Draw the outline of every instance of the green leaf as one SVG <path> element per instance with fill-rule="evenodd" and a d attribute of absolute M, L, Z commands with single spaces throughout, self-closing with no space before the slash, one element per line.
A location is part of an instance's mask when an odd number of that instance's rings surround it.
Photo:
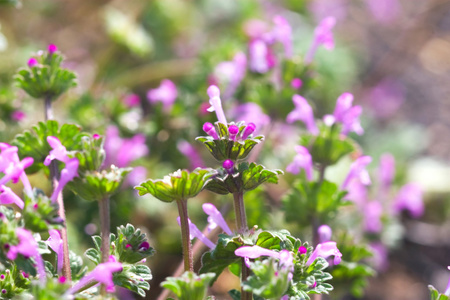
<path fill-rule="evenodd" d="M 170 277 L 166 278 L 166 281 L 162 282 L 161 286 L 170 290 L 177 296 L 179 300 L 204 300 L 206 297 L 206 291 L 208 286 L 214 277 L 214 273 L 209 273 L 198 275 L 192 272 L 186 272 L 179 277 Z"/>
<path fill-rule="evenodd" d="M 121 226 L 117 228 L 117 237 L 114 241 L 115 247 L 115 253 L 118 255 L 118 261 L 132 264 L 136 263 L 154 254 L 154 248 L 150 247 L 145 234 L 141 232 L 140 228 L 135 230 L 134 225 L 128 224 L 125 226 Z"/>
<path fill-rule="evenodd" d="M 280 170 L 271 170 L 267 169 L 263 166 L 255 163 L 251 163 L 246 170 L 242 171 L 242 183 L 244 191 L 252 190 L 254 189 L 266 181 L 270 183 L 278 183 L 278 176 L 284 173 Z"/>
<path fill-rule="evenodd" d="M 287 230 L 282 230 L 280 231 L 262 231 L 258 236 L 256 243 L 259 246 L 271 250 L 280 250 L 285 249 L 290 251 L 294 251 L 294 243 L 301 242 L 297 239 L 291 236 Z"/>
<path fill-rule="evenodd" d="M 24 203 L 24 208 L 22 211 L 22 215 L 26 228 L 34 232 L 48 232 L 49 229 L 56 228 L 62 228 L 63 224 L 63 220 L 59 217 L 58 210 L 58 203 L 52 203 L 48 197 L 44 195 L 42 191 L 36 189 L 33 191 L 34 195 L 34 201 L 25 194 Z"/>
<path fill-rule="evenodd" d="M 123 263 L 123 271 L 118 273 L 113 273 L 113 280 L 116 285 L 126 288 L 138 294 L 142 297 L 145 297 L 145 290 L 149 290 L 150 286 L 147 281 L 152 279 L 152 275 L 150 270 L 148 266 L 140 264 L 138 265 L 134 265 Z"/>

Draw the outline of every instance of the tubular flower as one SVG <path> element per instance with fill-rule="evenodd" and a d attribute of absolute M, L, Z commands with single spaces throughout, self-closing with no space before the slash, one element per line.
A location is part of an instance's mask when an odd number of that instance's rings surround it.
<path fill-rule="evenodd" d="M 78 176 L 78 170 L 79 162 L 77 158 L 71 158 L 66 164 L 65 168 L 61 171 L 60 179 L 52 194 L 51 199 L 53 203 L 56 201 L 58 196 L 62 191 L 64 187 L 69 181 L 73 180 L 73 178 Z"/>
<path fill-rule="evenodd" d="M 47 139 L 48 144 L 50 145 L 53 150 L 50 151 L 49 155 L 45 158 L 44 163 L 45 166 L 49 166 L 52 160 L 56 159 L 62 162 L 67 163 L 70 159 L 67 154 L 67 150 L 66 150 L 65 146 L 63 146 L 58 138 L 53 136 L 48 136 Z"/>
<path fill-rule="evenodd" d="M 295 107 L 293 111 L 289 113 L 286 119 L 287 123 L 292 123 L 296 121 L 300 121 L 304 122 L 306 126 L 308 131 L 315 135 L 319 134 L 319 131 L 315 123 L 313 112 L 311 107 L 308 103 L 306 99 L 298 95 L 294 95 L 292 99 L 294 103 Z"/>
<path fill-rule="evenodd" d="M 211 112 L 215 111 L 217 116 L 218 121 L 224 124 L 225 125 L 227 125 L 227 123 L 222 107 L 220 96 L 220 91 L 218 87 L 214 85 L 212 85 L 207 89 L 207 93 L 209 97 L 210 97 L 209 102 L 211 106 L 207 111 Z"/>
<path fill-rule="evenodd" d="M 398 214 L 401 210 L 408 210 L 413 217 L 417 218 L 423 215 L 424 209 L 423 198 L 423 194 L 422 190 L 417 184 L 410 183 L 403 186 L 400 190 L 394 201 L 393 207 L 394 213 Z"/>
<path fill-rule="evenodd" d="M 213 250 L 216 246 L 213 242 L 206 237 L 198 228 L 197 226 L 188 219 L 189 227 L 190 238 L 191 240 L 195 238 L 199 239 L 201 241 L 208 247 Z M 180 226 L 181 226 L 180 219 L 180 217 L 177 217 L 177 221 Z"/>
<path fill-rule="evenodd" d="M 188 159 L 190 163 L 190 167 L 192 170 L 199 167 L 204 169 L 205 165 L 200 155 L 196 149 L 196 148 L 191 145 L 191 144 L 184 140 L 182 140 L 177 143 L 177 149 Z"/>
<path fill-rule="evenodd" d="M 177 89 L 175 84 L 170 80 L 166 79 L 161 82 L 159 87 L 148 91 L 147 96 L 148 100 L 152 103 L 161 102 L 163 105 L 163 109 L 167 112 L 171 109 L 178 95 Z"/>
<path fill-rule="evenodd" d="M 314 38 L 311 46 L 308 52 L 305 57 L 305 64 L 308 65 L 311 63 L 319 46 L 323 45 L 328 51 L 334 49 L 334 40 L 332 30 L 336 23 L 336 19 L 333 17 L 324 18 L 316 28 L 314 32 Z"/>
<path fill-rule="evenodd" d="M 338 249 L 336 243 L 337 242 L 329 241 L 327 242 L 318 244 L 306 263 L 308 266 L 312 264 L 317 258 L 318 257 L 328 258 L 330 256 L 334 256 L 334 264 L 336 265 L 340 263 L 342 255 Z"/>
<path fill-rule="evenodd" d="M 56 253 L 57 257 L 57 270 L 58 274 L 60 274 L 63 266 L 63 254 L 64 256 L 63 249 L 63 241 L 61 237 L 61 235 L 59 231 L 55 229 L 50 229 L 49 232 L 50 236 L 47 240 L 46 242 L 49 247 Z"/>
<path fill-rule="evenodd" d="M 368 171 L 364 168 L 368 167 L 366 166 L 371 163 L 372 159 L 370 156 L 361 156 L 351 164 L 350 169 L 350 170 L 341 187 L 341 189 L 346 189 L 352 180 L 357 179 L 359 179 L 362 184 L 366 185 L 370 185 L 371 183 L 370 177 Z"/>
<path fill-rule="evenodd" d="M 332 233 L 332 229 L 327 225 L 324 224 L 324 225 L 319 226 L 317 230 L 318 232 L 320 244 L 321 243 L 327 242 L 331 240 Z"/>
<path fill-rule="evenodd" d="M 209 203 L 204 203 L 202 206 L 204 212 L 209 216 L 208 218 L 208 222 L 209 224 L 208 229 L 211 230 L 217 227 L 218 226 L 223 229 L 224 232 L 229 235 L 233 235 L 231 230 L 224 219 L 222 215 L 213 204 Z"/>
<path fill-rule="evenodd" d="M 294 147 L 297 153 L 298 154 L 294 157 L 294 161 L 286 167 L 286 171 L 296 175 L 297 173 L 298 175 L 302 168 L 303 169 L 305 170 L 306 176 L 310 182 L 313 178 L 313 163 L 311 155 L 306 147 L 298 145 Z"/>
<path fill-rule="evenodd" d="M 20 161 L 18 154 L 18 148 L 5 143 L 0 143 L 0 172 L 3 172 L 5 174 L 0 180 L 0 185 L 4 185 L 11 180 L 15 183 L 20 179 L 24 185 L 24 189 L 26 193 L 29 197 L 33 197 L 32 189 L 29 181 L 24 169 L 32 165 L 34 161 L 32 157 L 26 157 Z"/>
<path fill-rule="evenodd" d="M 2 185 L 0 185 L 0 205 L 11 204 L 16 204 L 20 209 L 24 209 L 24 204 L 23 200 L 14 193 L 9 187 Z"/>
<path fill-rule="evenodd" d="M 354 98 L 352 94 L 348 93 L 344 93 L 338 97 L 333 115 L 328 115 L 324 116 L 324 121 L 329 127 L 336 122 L 342 123 L 342 134 L 346 135 L 350 132 L 354 132 L 361 136 L 364 132 L 364 131 L 360 123 L 359 118 L 362 112 L 362 107 L 358 105 L 359 106 L 351 106 Z"/>

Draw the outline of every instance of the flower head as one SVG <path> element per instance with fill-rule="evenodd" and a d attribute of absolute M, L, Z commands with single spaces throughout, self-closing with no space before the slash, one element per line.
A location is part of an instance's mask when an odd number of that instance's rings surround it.
<path fill-rule="evenodd" d="M 203 129 L 205 132 L 206 133 L 218 141 L 219 137 L 217 133 L 213 124 L 209 122 L 205 122 L 203 126 Z"/>
<path fill-rule="evenodd" d="M 130 108 L 133 107 L 138 106 L 140 103 L 140 99 L 139 95 L 135 94 L 127 94 L 122 100 L 125 105 Z"/>
<path fill-rule="evenodd" d="M 202 206 L 204 212 L 209 216 L 208 219 L 208 229 L 211 230 L 217 227 L 217 226 L 221 227 L 226 234 L 231 235 L 232 235 L 232 231 L 231 230 L 224 219 L 222 215 L 213 204 L 209 203 L 204 203 Z"/>
<path fill-rule="evenodd" d="M 348 93 L 344 93 L 338 97 L 336 105 L 334 112 L 332 116 L 328 115 L 324 116 L 324 122 L 329 126 L 337 122 L 342 123 L 342 134 L 346 135 L 350 132 L 354 132 L 360 135 L 365 132 L 361 126 L 359 118 L 362 112 L 362 106 L 351 106 L 354 98 L 352 94 Z"/>
<path fill-rule="evenodd" d="M 49 44 L 48 47 L 48 51 L 51 55 L 52 54 L 57 51 L 58 51 L 58 50 L 57 46 L 53 44 Z"/>
<path fill-rule="evenodd" d="M 33 197 L 32 189 L 27 176 L 24 170 L 28 167 L 32 165 L 34 161 L 32 157 L 26 157 L 22 160 L 19 159 L 18 153 L 18 148 L 5 143 L 0 143 L 0 172 L 3 172 L 5 174 L 0 180 L 0 185 L 4 185 L 11 180 L 15 183 L 20 179 L 24 186 L 25 191 L 29 197 Z"/>
<path fill-rule="evenodd" d="M 60 179 L 52 194 L 51 199 L 53 203 L 56 202 L 58 196 L 62 191 L 65 185 L 75 177 L 78 177 L 78 172 L 79 160 L 76 158 L 72 158 L 67 161 L 64 170 L 63 168 L 60 175 Z"/>
<path fill-rule="evenodd" d="M 313 178 L 313 163 L 311 155 L 306 147 L 298 145 L 294 147 L 297 153 L 298 154 L 294 157 L 294 161 L 286 167 L 286 171 L 296 175 L 297 174 L 303 169 L 305 170 L 306 176 L 310 182 Z"/>
<path fill-rule="evenodd" d="M 234 119 L 240 121 L 244 121 L 248 124 L 253 122 L 255 124 L 256 128 L 260 129 L 269 124 L 271 120 L 269 116 L 264 113 L 259 105 L 253 102 L 249 102 L 247 103 L 241 104 L 235 107 L 230 111 Z"/>
<path fill-rule="evenodd" d="M 303 84 L 303 81 L 299 78 L 293 78 L 291 81 L 291 87 L 297 90 L 301 88 Z"/>
<path fill-rule="evenodd" d="M 410 183 L 403 186 L 400 190 L 394 201 L 393 207 L 394 213 L 398 214 L 401 210 L 408 210 L 413 217 L 417 218 L 423 215 L 424 210 L 423 195 L 422 189 L 417 185 L 413 183 Z"/>
<path fill-rule="evenodd" d="M 38 64 L 38 62 L 36 58 L 33 57 L 29 59 L 27 63 L 30 68 L 36 67 Z"/>
<path fill-rule="evenodd" d="M 198 228 L 197 226 L 188 219 L 189 227 L 190 239 L 198 238 L 201 241 L 207 246 L 211 249 L 214 249 L 216 246 L 213 242 L 206 237 Z M 177 217 L 177 221 L 180 226 L 181 226 L 181 224 L 180 217 Z"/>
<path fill-rule="evenodd" d="M 249 67 L 251 71 L 258 73 L 265 73 L 269 71 L 275 64 L 275 57 L 272 51 L 268 45 L 264 40 L 260 39 L 254 39 L 249 44 Z"/>
<path fill-rule="evenodd" d="M 314 32 L 314 39 L 312 44 L 305 58 L 305 64 L 309 65 L 312 61 L 319 46 L 322 45 L 328 50 L 334 49 L 334 40 L 332 30 L 336 23 L 336 19 L 333 17 L 324 18 L 316 28 Z"/>
<path fill-rule="evenodd" d="M 273 30 L 273 35 L 276 40 L 283 44 L 286 58 L 291 58 L 293 54 L 292 45 L 292 29 L 290 25 L 287 21 L 286 19 L 281 16 L 277 15 L 273 19 L 275 26 Z"/>
<path fill-rule="evenodd" d="M 63 266 L 64 255 L 63 250 L 63 241 L 61 237 L 61 235 L 59 231 L 55 229 L 50 229 L 49 232 L 50 236 L 47 240 L 47 245 L 56 253 L 57 257 L 57 270 L 58 274 L 60 274 Z"/>
<path fill-rule="evenodd" d="M 224 94 L 224 100 L 231 98 L 234 93 L 245 76 L 246 71 L 247 61 L 246 55 L 242 52 L 238 52 L 234 57 L 232 61 L 225 61 L 218 64 L 214 71 L 215 78 L 216 76 L 220 82 L 224 81 L 226 84 L 226 88 Z"/>
<path fill-rule="evenodd" d="M 207 89 L 207 93 L 209 97 L 210 97 L 209 102 L 211 106 L 207 111 L 211 112 L 215 111 L 217 116 L 218 121 L 225 125 L 227 125 L 227 123 L 222 107 L 220 96 L 220 91 L 218 87 L 214 85 L 212 85 Z"/>
<path fill-rule="evenodd" d="M 294 110 L 288 114 L 286 120 L 288 123 L 292 123 L 296 121 L 301 121 L 305 123 L 308 131 L 315 135 L 319 134 L 319 131 L 315 123 L 313 112 L 311 107 L 308 103 L 306 99 L 298 95 L 294 95 L 292 98 L 295 106 Z"/>
<path fill-rule="evenodd" d="M 13 192 L 9 187 L 2 185 L 0 185 L 0 205 L 11 204 L 15 204 L 21 209 L 25 208 L 24 207 L 24 201 Z"/>
<path fill-rule="evenodd" d="M 379 201 L 375 200 L 367 202 L 366 202 L 363 207 L 363 211 L 365 227 L 365 231 L 368 232 L 373 233 L 377 233 L 381 231 L 383 226 L 382 222 L 381 221 L 381 217 L 383 213 L 383 209 L 382 205 Z"/>
<path fill-rule="evenodd" d="M 327 242 L 331 240 L 332 233 L 332 229 L 327 225 L 324 224 L 324 225 L 319 226 L 317 230 L 319 238 L 319 242 L 322 243 Z"/>
<path fill-rule="evenodd" d="M 65 146 L 63 146 L 58 138 L 53 136 L 47 136 L 47 141 L 50 146 L 53 150 L 51 150 L 49 154 L 45 159 L 44 161 L 44 165 L 49 166 L 51 161 L 55 159 L 56 159 L 62 162 L 67 163 L 70 159 L 67 154 L 67 150 L 66 150 Z"/>
<path fill-rule="evenodd" d="M 388 190 L 391 185 L 395 175 L 395 161 L 394 157 L 390 154 L 383 154 L 380 159 L 380 164 L 378 170 L 378 176 L 381 186 L 384 191 Z"/>
<path fill-rule="evenodd" d="M 370 156 L 362 156 L 357 159 L 351 164 L 349 173 L 348 174 L 341 187 L 342 189 L 346 189 L 352 180 L 356 179 L 360 180 L 361 183 L 365 185 L 370 185 L 371 183 L 370 177 L 368 171 L 364 168 L 368 167 L 366 166 L 371 163 L 372 159 Z"/>
<path fill-rule="evenodd" d="M 148 100 L 152 103 L 161 102 L 165 111 L 170 111 L 170 110 L 178 95 L 177 89 L 175 84 L 170 80 L 166 79 L 161 82 L 159 87 L 148 91 L 147 96 Z"/>
<path fill-rule="evenodd" d="M 330 256 L 334 256 L 334 264 L 336 265 L 340 263 L 342 255 L 338 249 L 336 243 L 337 242 L 329 241 L 327 242 L 318 244 L 306 263 L 307 265 L 311 265 L 316 259 L 318 257 L 328 258 Z"/>

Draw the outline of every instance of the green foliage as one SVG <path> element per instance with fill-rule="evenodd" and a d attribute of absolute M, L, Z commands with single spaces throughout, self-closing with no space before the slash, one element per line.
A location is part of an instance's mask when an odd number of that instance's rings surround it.
<path fill-rule="evenodd" d="M 166 278 L 166 281 L 162 282 L 161 286 L 170 290 L 177 296 L 179 300 L 202 300 L 206 299 L 206 291 L 208 286 L 216 274 L 209 273 L 198 275 L 192 272 L 186 272 L 179 277 L 170 277 Z"/>
<path fill-rule="evenodd" d="M 322 182 L 299 182 L 294 187 L 283 199 L 283 209 L 285 212 L 286 221 L 291 222 L 296 222 L 300 227 L 311 225 L 313 217 L 317 217 L 321 224 L 326 224 L 331 217 L 337 213 L 338 208 L 347 204 L 342 198 L 346 195 L 346 191 L 340 191 L 337 185 L 334 183 L 325 180 Z"/>
<path fill-rule="evenodd" d="M 121 225 L 121 226 L 117 228 L 117 237 L 114 242 L 115 246 L 115 250 L 118 255 L 118 259 L 120 262 L 124 262 L 132 264 L 136 263 L 147 257 L 151 256 L 155 253 L 154 248 L 148 247 L 147 237 L 139 228 L 135 230 L 134 225 L 128 224 L 125 226 Z"/>
<path fill-rule="evenodd" d="M 217 140 L 210 136 L 204 136 L 195 138 L 204 144 L 217 161 L 223 162 L 228 159 L 235 161 L 243 160 L 247 157 L 253 148 L 264 140 L 264 136 L 258 136 L 250 138 L 250 137 L 244 140 L 240 140 L 237 138 L 234 140 L 229 139 L 229 134 L 227 125 L 225 125 L 217 121 L 215 124 L 219 139 Z M 246 127 L 245 124 L 238 124 L 239 128 L 239 132 L 236 137 L 238 137 Z"/>
<path fill-rule="evenodd" d="M 21 270 L 19 270 L 16 265 L 12 265 L 10 269 L 5 269 L 0 273 L 6 277 L 2 280 L 0 280 L 0 290 L 6 289 L 6 294 L 0 294 L 0 299 L 12 299 L 16 295 L 21 293 L 28 289 L 30 285 L 30 279 L 25 276 L 24 275 Z"/>
<path fill-rule="evenodd" d="M 23 68 L 19 70 L 15 78 L 17 85 L 34 98 L 47 98 L 51 100 L 54 100 L 70 88 L 76 86 L 76 76 L 72 71 L 61 68 L 61 65 L 63 58 L 59 52 L 50 53 L 46 51 L 36 55 L 35 57 L 37 60 L 38 64 L 30 68 Z"/>
<path fill-rule="evenodd" d="M 81 137 L 77 150 L 74 155 L 79 161 L 78 174 L 86 172 L 93 171 L 98 171 L 101 167 L 104 161 L 106 156 L 105 151 L 103 147 L 104 139 L 103 137 L 95 137 L 88 135 Z"/>
<path fill-rule="evenodd" d="M 73 251 L 69 251 L 69 256 L 70 264 L 72 279 L 74 281 L 81 279 L 87 272 L 88 269 L 87 266 L 84 266 L 82 258 L 74 252 Z"/>
<path fill-rule="evenodd" d="M 46 232 L 50 229 L 63 226 L 63 220 L 59 217 L 58 212 L 58 203 L 52 203 L 50 199 L 41 191 L 34 189 L 34 200 L 25 195 L 24 202 L 24 208 L 22 211 L 22 215 L 24 223 L 25 228 L 30 230 L 34 232 Z"/>
<path fill-rule="evenodd" d="M 15 298 L 20 300 L 33 299 L 60 300 L 66 300 L 73 299 L 72 295 L 65 294 L 70 287 L 70 282 L 65 283 L 61 283 L 57 278 L 47 278 L 46 284 L 43 287 L 35 282 L 30 285 L 30 289 L 25 293 L 21 294 L 19 297 Z"/>
<path fill-rule="evenodd" d="M 123 268 L 122 272 L 114 273 L 113 278 L 114 284 L 128 289 L 138 294 L 142 297 L 145 297 L 145 290 L 150 290 L 150 285 L 147 281 L 151 280 L 152 278 L 151 272 L 149 267 L 145 265 L 137 265 L 123 264 Z"/>
<path fill-rule="evenodd" d="M 449 298 L 450 297 L 444 294 L 439 293 L 432 285 L 428 285 L 428 286 L 430 293 L 430 300 L 448 300 Z"/>
<path fill-rule="evenodd" d="M 143 182 L 140 186 L 134 188 L 139 191 L 140 196 L 144 195 L 148 193 L 160 200 L 164 202 L 171 202 L 175 200 L 185 200 L 196 196 L 204 187 L 208 182 L 211 176 L 214 174 L 212 169 L 204 169 L 198 168 L 190 173 L 186 170 L 179 170 L 164 177 L 164 180 L 148 180 L 147 182 Z"/>
<path fill-rule="evenodd" d="M 27 157 L 32 157 L 34 160 L 34 164 L 25 170 L 30 174 L 38 171 L 43 168 L 48 169 L 43 164 L 46 157 L 52 149 L 47 141 L 47 136 L 53 136 L 59 139 L 62 145 L 65 146 L 68 151 L 77 150 L 81 150 L 81 139 L 88 134 L 81 132 L 81 128 L 77 125 L 73 124 L 64 124 L 60 127 L 57 121 L 49 120 L 46 122 L 40 122 L 36 125 L 32 127 L 32 130 L 27 130 L 22 133 L 17 135 L 11 144 L 18 147 L 18 153 L 20 158 Z"/>
<path fill-rule="evenodd" d="M 266 169 L 264 166 L 253 163 L 243 162 L 238 165 L 236 171 L 235 169 L 231 175 L 221 167 L 218 171 L 218 175 L 212 177 L 212 180 L 208 182 L 205 188 L 217 194 L 224 194 L 242 192 L 252 190 L 256 188 L 264 182 L 274 183 L 278 183 L 278 175 L 283 174 L 281 170 L 276 169 L 274 170 Z"/>

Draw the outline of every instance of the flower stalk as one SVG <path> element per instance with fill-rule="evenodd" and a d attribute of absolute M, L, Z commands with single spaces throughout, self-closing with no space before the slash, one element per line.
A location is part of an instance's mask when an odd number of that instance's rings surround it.
<path fill-rule="evenodd" d="M 110 201 L 109 197 L 105 197 L 98 202 L 99 204 L 100 223 L 101 231 L 102 244 L 101 245 L 101 263 L 104 263 L 108 262 L 110 254 Z M 101 295 L 106 296 L 106 287 L 103 283 L 100 291 Z"/>
<path fill-rule="evenodd" d="M 184 262 L 184 267 L 185 271 L 189 271 L 193 272 L 193 255 L 190 238 L 189 225 L 187 206 L 187 200 L 185 199 L 176 200 L 179 213 L 182 239 L 183 256 Z"/>

